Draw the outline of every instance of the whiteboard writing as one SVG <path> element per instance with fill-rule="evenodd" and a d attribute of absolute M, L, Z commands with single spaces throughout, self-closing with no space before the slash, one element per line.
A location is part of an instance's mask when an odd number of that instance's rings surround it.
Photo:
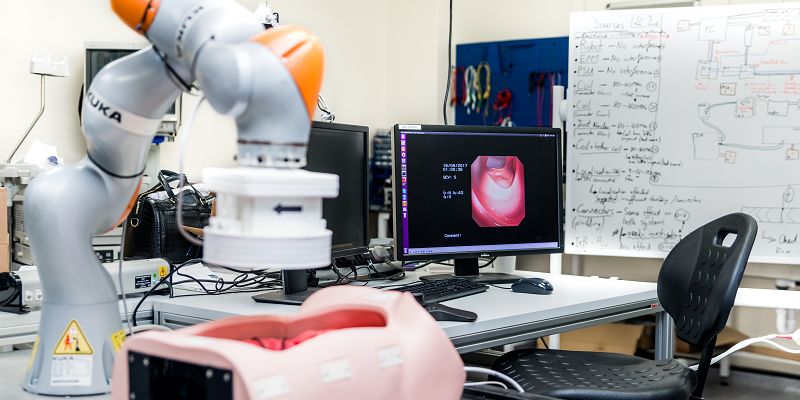
<path fill-rule="evenodd" d="M 570 22 L 570 73 L 568 93 L 567 140 L 566 249 L 569 253 L 653 257 L 662 257 L 692 230 L 729 212 L 746 212 L 759 222 L 759 235 L 751 259 L 764 262 L 800 263 L 800 43 L 800 5 L 784 4 L 573 13 Z"/>

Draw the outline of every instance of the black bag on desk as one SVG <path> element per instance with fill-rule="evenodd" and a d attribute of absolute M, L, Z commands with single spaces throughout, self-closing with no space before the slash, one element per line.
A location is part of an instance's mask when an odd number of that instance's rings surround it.
<path fill-rule="evenodd" d="M 178 231 L 177 220 L 177 189 L 173 189 L 170 183 L 179 181 L 179 175 L 173 171 L 162 170 L 158 175 L 159 183 L 139 195 L 131 213 L 126 221 L 127 227 L 125 246 L 125 258 L 163 258 L 175 264 L 195 258 L 202 257 L 202 248 L 189 243 Z M 193 185 L 186 183 L 182 194 L 183 225 L 192 227 L 203 228 L 208 224 L 211 213 L 213 196 L 203 196 Z"/>

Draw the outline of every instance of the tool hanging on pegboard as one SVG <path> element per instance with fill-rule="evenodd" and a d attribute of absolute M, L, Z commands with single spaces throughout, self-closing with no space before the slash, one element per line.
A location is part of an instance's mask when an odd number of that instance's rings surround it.
<path fill-rule="evenodd" d="M 488 116 L 489 104 L 489 100 L 491 92 L 491 69 L 488 62 L 482 62 L 478 65 L 474 81 L 475 83 L 475 88 L 477 95 L 477 100 L 476 111 L 481 114 L 481 108 L 483 108 L 483 115 L 484 121 Z M 483 82 L 481 79 L 481 71 L 484 71 Z"/>
<path fill-rule="evenodd" d="M 476 72 L 476 68 L 473 66 L 469 66 L 465 68 L 463 80 L 465 89 L 465 94 L 463 102 L 467 114 L 471 114 L 471 111 L 475 109 L 474 105 L 476 101 L 476 96 L 474 88 L 474 81 Z"/>
<path fill-rule="evenodd" d="M 465 94 L 463 104 L 467 114 L 471 114 L 473 111 L 480 115 L 482 112 L 484 121 L 485 121 L 489 113 L 489 100 L 491 93 L 491 68 L 487 62 L 483 61 L 476 66 L 471 65 L 464 68 L 463 80 L 465 89 Z"/>
<path fill-rule="evenodd" d="M 528 79 L 528 93 L 531 97 L 535 92 L 536 96 L 536 126 L 551 126 L 552 122 L 552 104 L 545 104 L 545 99 L 550 98 L 552 103 L 552 86 L 561 84 L 561 72 L 540 72 L 534 71 L 529 74 Z"/>
<path fill-rule="evenodd" d="M 508 89 L 501 89 L 495 97 L 494 103 L 492 107 L 496 118 L 494 125 L 509 127 L 516 126 L 511 118 L 513 97 L 512 92 Z"/>
<path fill-rule="evenodd" d="M 458 77 L 465 87 L 465 96 L 457 101 L 454 110 L 456 122 L 461 125 L 493 125 L 501 116 L 494 111 L 493 105 L 500 89 L 507 89 L 513 93 L 513 112 L 508 115 L 504 108 L 502 117 L 508 116 L 516 126 L 549 126 L 552 110 L 545 106 L 551 103 L 552 93 L 551 86 L 555 83 L 566 87 L 569 68 L 568 64 L 569 42 L 567 37 L 560 37 L 462 44 L 456 44 L 456 60 L 454 64 L 464 68 L 462 75 Z"/>
<path fill-rule="evenodd" d="M 466 96 L 466 87 L 464 79 L 465 68 L 463 67 L 456 66 L 452 68 L 451 75 L 451 83 L 450 106 L 455 108 L 458 104 L 462 104 L 465 100 Z"/>

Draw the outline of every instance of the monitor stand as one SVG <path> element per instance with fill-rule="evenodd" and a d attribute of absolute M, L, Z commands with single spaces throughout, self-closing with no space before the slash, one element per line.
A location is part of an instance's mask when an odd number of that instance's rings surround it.
<path fill-rule="evenodd" d="M 439 280 L 457 278 L 464 278 L 475 282 L 487 284 L 501 284 L 514 283 L 523 277 L 504 273 L 481 273 L 479 267 L 479 262 L 478 258 L 468 258 L 466 259 L 454 259 L 454 274 L 440 274 L 421 276 L 420 279 L 424 281 L 431 280 Z"/>
<path fill-rule="evenodd" d="M 307 278 L 307 274 L 305 270 L 284 270 L 281 274 L 283 285 L 283 291 L 265 293 L 252 296 L 253 300 L 260 303 L 266 303 L 290 305 L 294 305 L 299 306 L 311 295 L 321 288 L 313 287 L 308 287 Z"/>

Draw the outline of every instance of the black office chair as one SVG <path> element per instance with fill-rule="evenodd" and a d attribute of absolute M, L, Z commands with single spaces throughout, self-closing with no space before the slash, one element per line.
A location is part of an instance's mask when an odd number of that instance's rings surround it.
<path fill-rule="evenodd" d="M 550 350 L 522 350 L 509 352 L 498 359 L 492 368 L 513 378 L 528 392 L 564 399 L 701 399 L 718 333 L 724 328 L 734 301 L 757 231 L 757 222 L 747 214 L 735 213 L 717 219 L 699 228 L 678 243 L 664 261 L 658 279 L 657 294 L 662 306 L 675 322 L 677 336 L 684 341 L 703 349 L 698 370 L 694 371 L 673 360 L 656 361 L 620 354 Z M 733 233 L 737 236 L 730 247 L 723 246 L 723 238 Z"/>
<path fill-rule="evenodd" d="M 529 393 L 520 393 L 513 389 L 506 389 L 487 385 L 485 386 L 477 386 L 465 387 L 460 400 L 560 400 L 555 398 Z"/>

